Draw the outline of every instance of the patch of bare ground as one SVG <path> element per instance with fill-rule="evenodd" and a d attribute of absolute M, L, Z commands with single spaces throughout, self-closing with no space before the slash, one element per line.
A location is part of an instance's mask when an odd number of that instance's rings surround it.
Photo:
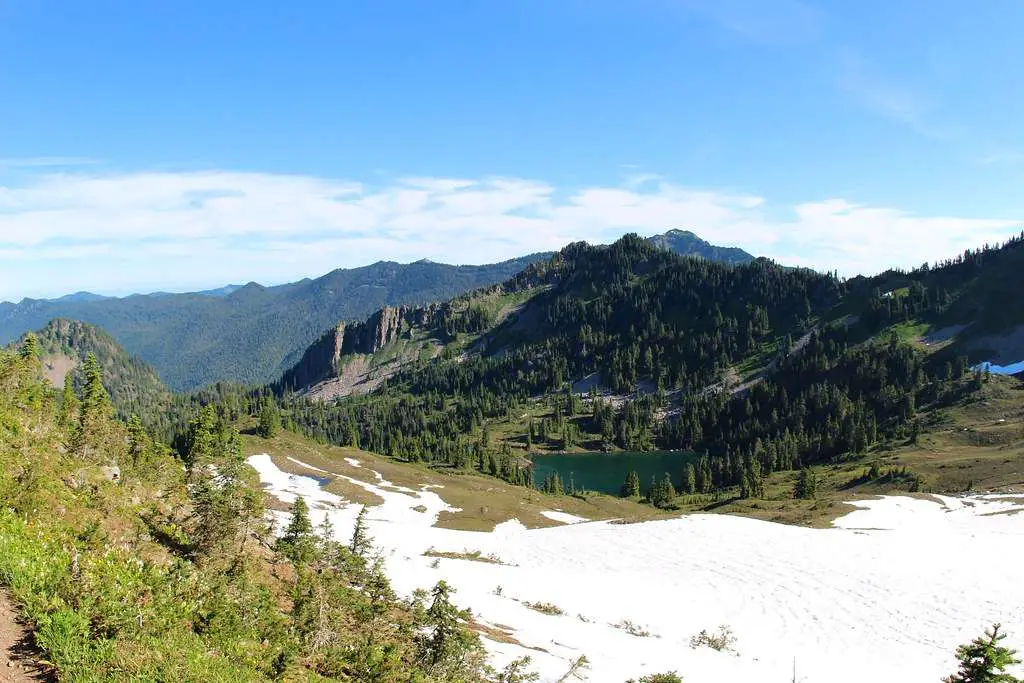
<path fill-rule="evenodd" d="M 62 387 L 67 373 L 73 371 L 77 365 L 77 360 L 64 355 L 47 356 L 41 359 L 44 376 L 51 386 L 58 388 Z"/>
<path fill-rule="evenodd" d="M 513 645 L 537 652 L 547 653 L 548 651 L 540 647 L 526 645 L 520 641 L 513 635 L 514 631 L 510 627 L 500 624 L 489 624 L 481 622 L 471 618 L 467 624 L 471 630 L 475 631 L 482 637 L 497 643 Z"/>
<path fill-rule="evenodd" d="M 438 551 L 432 548 L 422 554 L 423 556 L 443 559 L 462 560 L 490 564 L 503 565 L 507 564 L 498 557 L 494 555 L 484 555 L 479 551 L 468 551 L 458 552 Z"/>
<path fill-rule="evenodd" d="M 57 681 L 56 676 L 41 663 L 32 645 L 31 633 L 20 621 L 16 610 L 7 592 L 0 588 L 0 683 L 30 683 L 42 681 Z"/>
<path fill-rule="evenodd" d="M 356 356 L 347 359 L 338 376 L 322 382 L 311 387 L 306 393 L 309 398 L 327 401 L 352 395 L 362 395 L 372 391 L 401 367 L 399 363 L 394 363 L 379 367 L 371 367 L 371 356 Z"/>

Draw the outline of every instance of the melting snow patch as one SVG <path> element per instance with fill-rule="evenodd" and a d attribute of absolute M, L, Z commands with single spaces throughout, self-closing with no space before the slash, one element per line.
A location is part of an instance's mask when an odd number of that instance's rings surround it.
<path fill-rule="evenodd" d="M 654 673 L 676 670 L 689 683 L 741 683 L 791 680 L 794 660 L 801 683 L 932 683 L 955 671 L 954 649 L 994 622 L 1003 622 L 1016 649 L 1024 649 L 1024 590 L 1018 573 L 1024 559 L 1024 515 L 1007 513 L 1024 509 L 1022 502 L 998 497 L 914 499 L 894 496 L 854 504 L 860 509 L 837 521 L 832 529 L 806 529 L 723 515 L 697 515 L 625 525 L 595 522 L 528 531 L 517 519 L 503 522 L 491 534 L 434 528 L 438 513 L 454 510 L 431 490 L 401 493 L 383 484 L 354 481 L 385 501 L 369 511 L 368 526 L 396 590 L 406 595 L 444 579 L 457 590 L 452 599 L 485 623 L 503 625 L 524 647 L 485 640 L 496 668 L 527 654 L 544 682 L 558 681 L 581 654 L 591 662 L 586 681 L 616 683 Z M 329 514 L 339 538 L 349 537 L 359 508 L 320 488 L 313 478 L 285 474 L 265 455 L 248 459 L 269 491 L 288 503 L 298 495 L 319 503 L 310 514 L 316 524 Z M 504 563 L 442 562 L 434 569 L 424 551 L 457 552 L 470 548 Z M 734 654 L 690 645 L 701 631 L 715 634 L 724 625 L 735 635 Z"/>
<path fill-rule="evenodd" d="M 332 474 L 326 470 L 316 467 L 291 457 L 287 457 L 287 460 L 302 467 L 304 467 L 310 470 L 319 472 L 327 474 Z"/>
<path fill-rule="evenodd" d="M 553 521 L 560 522 L 566 524 L 575 524 L 590 521 L 588 519 L 559 511 L 543 511 L 539 514 Z"/>

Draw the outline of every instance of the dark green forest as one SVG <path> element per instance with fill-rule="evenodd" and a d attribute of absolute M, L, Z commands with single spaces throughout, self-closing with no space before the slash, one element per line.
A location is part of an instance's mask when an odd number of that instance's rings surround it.
<path fill-rule="evenodd" d="M 71 300 L 27 300 L 18 304 L 0 303 L 0 343 L 8 343 L 58 317 L 80 320 L 98 326 L 114 337 L 126 350 L 154 367 L 164 382 L 174 391 L 189 391 L 223 380 L 259 385 L 277 379 L 326 328 L 340 320 L 362 319 L 385 305 L 415 304 L 446 299 L 466 291 L 504 280 L 544 255 L 536 255 L 485 266 L 453 266 L 424 261 L 408 264 L 382 262 L 360 268 L 336 270 L 319 278 L 267 288 L 253 282 L 223 297 L 198 294 L 149 295 L 93 301 Z"/>
<path fill-rule="evenodd" d="M 323 441 L 460 468 L 474 468 L 516 483 L 530 483 L 528 451 L 541 441 L 567 450 L 577 446 L 627 450 L 684 449 L 702 454 L 697 492 L 739 486 L 744 493 L 757 493 L 756 481 L 772 472 L 856 458 L 881 441 L 915 434 L 921 410 L 951 404 L 981 386 L 966 354 L 949 352 L 928 355 L 886 329 L 906 320 L 944 320 L 979 288 L 1021 257 L 1021 239 L 968 253 L 938 266 L 847 281 L 808 270 L 788 269 L 762 259 L 739 266 L 679 257 L 632 235 L 609 247 L 573 244 L 529 273 L 550 286 L 528 302 L 529 330 L 514 318 L 486 332 L 484 352 L 419 365 L 402 372 L 372 396 L 317 403 L 285 390 L 279 397 L 285 424 Z M 492 439 L 488 429 L 540 400 L 554 407 L 555 420 L 530 425 L 512 438 Z M 570 391 L 571 382 L 594 373 L 622 400 L 616 408 L 595 391 L 581 397 Z M 747 366 L 757 369 L 728 387 L 722 380 L 723 373 Z M 895 280 L 912 283 L 895 296 L 882 287 Z M 685 472 L 673 484 L 688 489 Z"/>

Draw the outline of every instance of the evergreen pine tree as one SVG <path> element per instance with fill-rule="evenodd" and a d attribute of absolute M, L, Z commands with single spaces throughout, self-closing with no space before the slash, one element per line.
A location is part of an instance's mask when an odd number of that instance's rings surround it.
<path fill-rule="evenodd" d="M 814 473 L 810 468 L 804 467 L 799 473 L 796 484 L 794 488 L 794 498 L 801 499 L 814 499 L 816 495 L 816 478 Z"/>
<path fill-rule="evenodd" d="M 79 413 L 79 421 L 74 441 L 74 449 L 84 455 L 90 440 L 94 439 L 107 423 L 111 411 L 110 398 L 102 383 L 102 371 L 93 353 L 89 353 L 83 367 L 85 385 Z"/>
<path fill-rule="evenodd" d="M 681 484 L 681 492 L 685 494 L 692 494 L 697 492 L 696 479 L 696 470 L 692 462 L 688 462 L 684 468 Z"/>
<path fill-rule="evenodd" d="M 639 477 L 636 471 L 630 471 L 627 476 L 621 490 L 622 497 L 640 497 L 641 493 L 640 486 Z"/>
<path fill-rule="evenodd" d="M 74 390 L 73 381 L 73 373 L 69 371 L 65 374 L 61 402 L 58 415 L 58 422 L 62 427 L 67 428 L 76 420 L 79 402 Z"/>
<path fill-rule="evenodd" d="M 364 504 L 357 516 L 349 548 L 352 553 L 360 557 L 364 557 L 368 554 L 372 547 L 372 543 L 366 525 L 365 519 L 367 512 L 367 508 Z"/>
<path fill-rule="evenodd" d="M 348 445 L 354 448 L 360 448 L 359 432 L 355 420 L 351 419 L 347 421 L 347 434 L 346 441 Z"/>
<path fill-rule="evenodd" d="M 743 461 L 741 477 L 741 498 L 764 498 L 764 485 L 759 460 L 748 455 Z"/>
<path fill-rule="evenodd" d="M 144 457 L 150 445 L 150 439 L 137 415 L 133 415 L 130 419 L 127 426 L 129 438 L 129 453 L 134 464 L 138 464 Z"/>
<path fill-rule="evenodd" d="M 299 563 L 307 561 L 312 557 L 315 547 L 312 523 L 310 519 L 308 506 L 301 496 L 296 498 L 291 508 L 291 516 L 288 525 L 278 542 L 278 547 L 284 555 L 288 557 L 294 562 Z"/>
<path fill-rule="evenodd" d="M 39 352 L 38 340 L 35 334 L 30 331 L 25 337 L 22 343 L 19 354 L 22 360 L 38 360 Z"/>
<path fill-rule="evenodd" d="M 651 491 L 648 497 L 651 504 L 657 507 L 667 507 L 677 495 L 673 485 L 669 474 L 665 473 L 661 480 L 653 481 Z"/>
<path fill-rule="evenodd" d="M 433 590 L 433 601 L 426 613 L 427 623 L 427 631 L 420 646 L 420 660 L 441 680 L 449 680 L 448 669 L 457 667 L 475 651 L 480 649 L 479 637 L 469 630 L 462 627 L 461 621 L 468 616 L 451 603 L 450 595 L 453 591 L 446 582 L 440 581 Z"/>
<path fill-rule="evenodd" d="M 188 490 L 193 503 L 194 526 L 190 536 L 192 553 L 197 560 L 203 561 L 227 554 L 237 555 L 239 547 L 233 544 L 239 541 L 244 544 L 251 521 L 263 511 L 258 492 L 247 485 L 245 472 L 246 468 L 239 433 L 233 429 L 220 431 L 213 425 L 217 433 L 211 441 L 212 449 L 203 462 L 213 466 L 193 467 L 189 473 L 192 483 Z"/>
<path fill-rule="evenodd" d="M 1000 644 L 1007 636 L 1000 632 L 1001 624 L 995 624 L 991 629 L 986 631 L 984 636 L 974 639 L 970 644 L 959 646 L 956 655 L 961 664 L 958 673 L 944 679 L 945 683 L 1021 683 L 1021 680 L 1010 674 L 1005 673 L 1005 669 L 1021 662 L 1015 657 L 1016 652 Z"/>
<path fill-rule="evenodd" d="M 268 439 L 276 436 L 280 429 L 280 415 L 277 406 L 268 398 L 263 401 L 258 419 L 257 434 L 263 438 Z"/>
<path fill-rule="evenodd" d="M 670 475 L 666 472 L 663 477 L 662 490 L 664 501 L 663 505 L 669 505 L 678 495 L 676 490 L 672 482 Z"/>
<path fill-rule="evenodd" d="M 83 367 L 85 382 L 82 404 L 83 413 L 98 414 L 109 406 L 109 396 L 102 383 L 102 370 L 94 354 L 90 352 L 87 357 Z"/>
<path fill-rule="evenodd" d="M 186 440 L 185 457 L 186 463 L 190 466 L 207 463 L 213 459 L 218 447 L 219 436 L 217 411 L 213 405 L 206 405 L 200 409 L 199 414 L 190 421 L 188 434 Z"/>

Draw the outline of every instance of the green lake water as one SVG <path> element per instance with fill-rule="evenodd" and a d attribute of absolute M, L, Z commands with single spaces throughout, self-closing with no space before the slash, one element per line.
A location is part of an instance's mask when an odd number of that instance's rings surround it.
<path fill-rule="evenodd" d="M 652 476 L 660 478 L 669 473 L 675 486 L 682 480 L 683 468 L 687 462 L 695 461 L 697 456 L 690 452 L 615 452 L 609 453 L 595 452 L 568 454 L 532 455 L 534 480 L 537 485 L 541 485 L 547 475 L 557 471 L 567 490 L 571 483 L 577 488 L 617 495 L 630 471 L 637 471 L 644 492 L 649 488 Z"/>

